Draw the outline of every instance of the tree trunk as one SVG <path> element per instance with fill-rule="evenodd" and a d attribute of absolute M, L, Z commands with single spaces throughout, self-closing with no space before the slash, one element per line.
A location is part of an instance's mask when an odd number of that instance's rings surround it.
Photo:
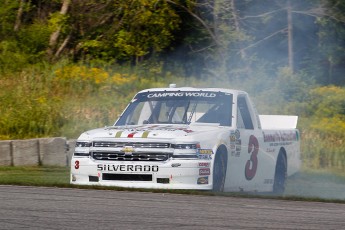
<path fill-rule="evenodd" d="M 53 57 L 54 55 L 55 50 L 57 45 L 58 39 L 60 35 L 61 29 L 61 25 L 58 29 L 51 34 L 49 42 L 49 47 L 47 52 L 49 56 L 49 57 Z M 71 1 L 72 0 L 63 0 L 63 3 L 60 12 L 61 15 L 66 15 L 68 11 Z"/>
<path fill-rule="evenodd" d="M 57 50 L 54 55 L 54 59 L 55 58 L 59 57 L 61 53 L 68 43 L 70 41 L 71 37 L 71 32 L 64 40 L 63 42 Z"/>
<path fill-rule="evenodd" d="M 25 2 L 25 0 L 21 0 L 20 3 L 16 18 L 15 24 L 14 26 L 14 30 L 16 33 L 19 29 L 21 25 L 21 22 L 24 8 Z"/>

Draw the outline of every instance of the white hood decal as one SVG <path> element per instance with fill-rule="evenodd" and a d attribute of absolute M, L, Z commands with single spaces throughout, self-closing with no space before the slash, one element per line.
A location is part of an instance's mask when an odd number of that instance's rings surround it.
<path fill-rule="evenodd" d="M 181 136 L 185 136 L 189 133 L 196 132 L 193 130 L 189 129 L 189 126 L 185 126 L 163 125 L 141 125 L 143 126 L 138 126 L 131 128 L 126 128 L 116 127 L 119 129 L 116 132 L 114 137 L 119 138 L 173 138 Z"/>
<path fill-rule="evenodd" d="M 213 126 L 209 127 L 203 126 L 176 125 L 162 125 L 146 124 L 148 125 L 134 126 L 133 127 L 127 126 L 122 126 L 106 127 L 102 129 L 93 130 L 86 133 L 93 138 L 107 137 L 122 138 L 154 138 L 152 139 L 159 138 L 168 139 L 180 137 L 185 136 L 189 136 L 198 133 L 218 129 L 218 126 Z"/>

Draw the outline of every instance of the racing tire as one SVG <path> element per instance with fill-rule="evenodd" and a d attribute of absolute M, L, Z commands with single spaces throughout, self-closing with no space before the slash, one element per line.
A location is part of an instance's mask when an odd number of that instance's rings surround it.
<path fill-rule="evenodd" d="M 226 174 L 227 168 L 227 155 L 225 150 L 219 149 L 218 149 L 215 155 L 214 165 L 213 170 L 213 192 L 223 192 L 224 188 Z"/>
<path fill-rule="evenodd" d="M 276 195 L 281 195 L 284 193 L 285 189 L 286 182 L 287 176 L 287 161 L 285 156 L 281 151 L 278 156 L 277 162 L 276 164 L 274 180 L 273 189 L 273 194 Z"/>

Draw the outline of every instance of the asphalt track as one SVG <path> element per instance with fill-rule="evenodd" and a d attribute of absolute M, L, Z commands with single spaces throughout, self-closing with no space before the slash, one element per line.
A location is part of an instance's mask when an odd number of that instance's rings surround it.
<path fill-rule="evenodd" d="M 85 230 L 94 229 L 108 230 L 113 229 L 345 229 L 345 204 L 311 202 L 291 201 L 268 199 L 209 196 L 185 195 L 158 193 L 113 191 L 107 190 L 94 190 L 63 188 L 29 187 L 0 185 L 0 229 L 81 229 Z"/>

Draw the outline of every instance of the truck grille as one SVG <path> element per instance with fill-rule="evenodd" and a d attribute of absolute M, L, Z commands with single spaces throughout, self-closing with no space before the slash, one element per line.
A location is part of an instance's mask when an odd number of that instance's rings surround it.
<path fill-rule="evenodd" d="M 96 160 L 100 160 L 119 161 L 166 161 L 172 155 L 168 153 L 133 153 L 129 154 L 122 152 L 91 152 L 91 157 Z"/>
<path fill-rule="evenodd" d="M 95 141 L 91 143 L 93 147 L 105 147 L 118 148 L 122 148 L 126 146 L 136 148 L 170 148 L 170 143 L 149 142 L 148 143 L 134 142 L 111 142 L 99 141 Z"/>

